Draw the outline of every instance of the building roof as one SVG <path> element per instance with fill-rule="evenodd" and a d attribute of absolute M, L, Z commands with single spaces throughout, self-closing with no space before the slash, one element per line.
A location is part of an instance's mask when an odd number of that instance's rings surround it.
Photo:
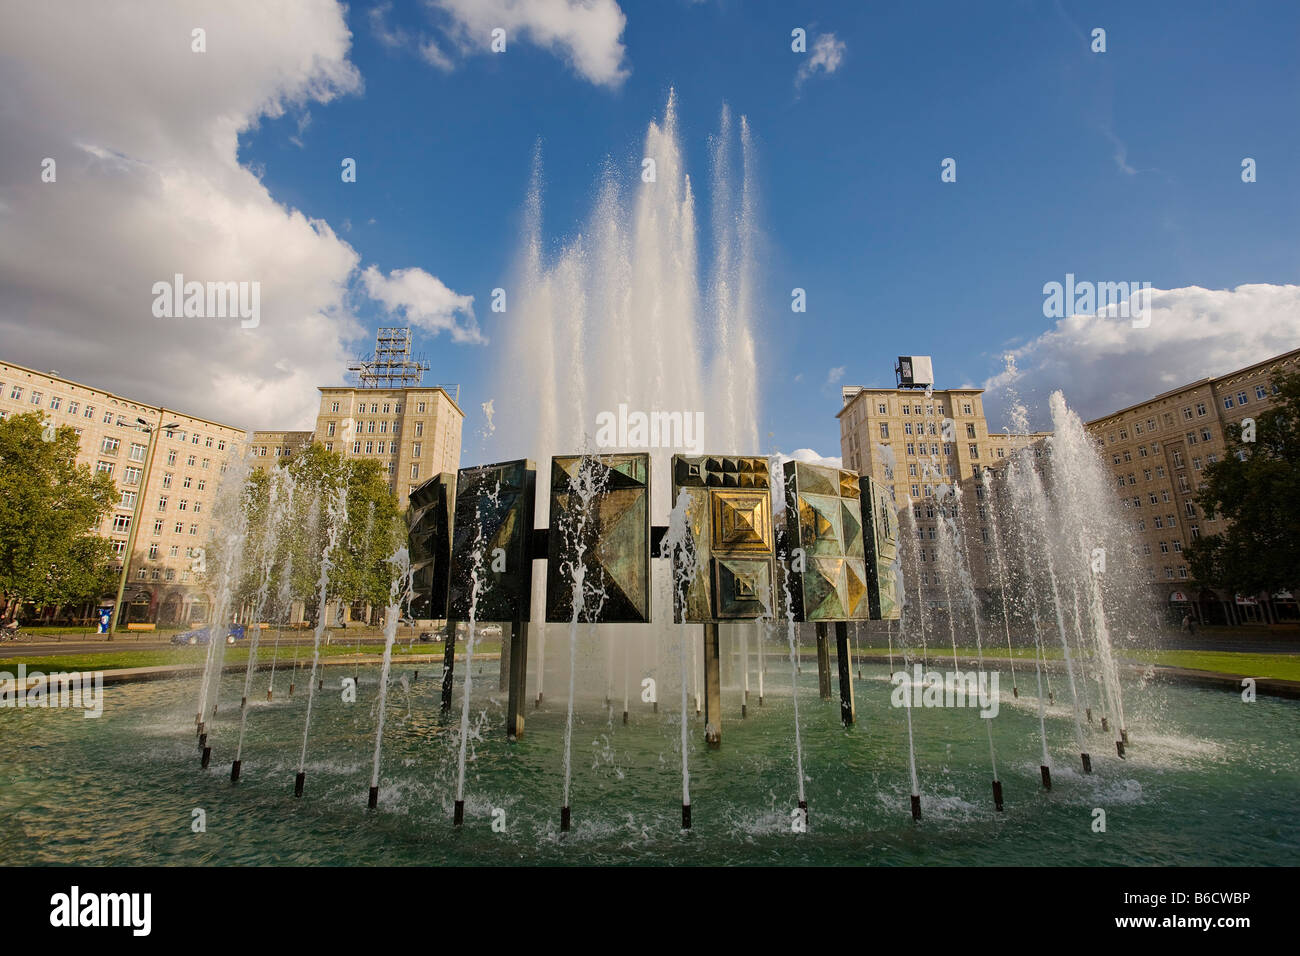
<path fill-rule="evenodd" d="M 1268 358 L 1220 375 L 1198 379 L 1131 405 L 1087 421 L 1086 426 L 1097 424 L 1150 404 L 1196 388 L 1211 385 L 1221 380 L 1245 373 L 1276 362 L 1300 356 L 1300 349 L 1294 349 Z"/>
<path fill-rule="evenodd" d="M 248 430 L 239 426 L 207 419 L 171 406 L 161 406 L 140 399 L 127 397 L 99 386 L 90 385 L 63 377 L 54 371 L 41 371 L 27 367 L 15 362 L 0 359 L 0 364 L 54 380 L 69 386 L 103 394 L 120 401 L 162 414 L 174 414 L 182 416 L 192 421 L 227 429 L 248 435 Z"/>

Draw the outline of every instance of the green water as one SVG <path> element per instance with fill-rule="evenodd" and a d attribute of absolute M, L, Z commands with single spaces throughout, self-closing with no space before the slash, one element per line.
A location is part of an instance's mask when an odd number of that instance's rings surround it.
<path fill-rule="evenodd" d="M 1037 702 L 1026 696 L 1012 701 L 1009 674 L 1002 674 L 1002 709 L 993 724 L 1007 812 L 994 813 L 984 724 L 972 709 L 913 709 L 924 820 L 910 821 L 905 712 L 890 705 L 885 666 L 866 667 L 856 686 L 858 724 L 847 732 L 839 724 L 838 700 L 818 701 L 815 671 L 806 667 L 798 685 L 810 830 L 791 832 L 796 793 L 789 665 L 770 659 L 765 705 L 752 689 L 749 718 L 741 720 L 738 690 L 726 691 L 722 750 L 704 746 L 702 719 L 689 715 L 693 831 L 680 831 L 680 697 L 666 692 L 656 715 L 635 697 L 628 726 L 598 700 L 582 700 L 576 714 L 571 834 L 558 835 L 565 706 L 552 696 L 528 713 L 525 739 L 508 745 L 494 661 L 483 663 L 471 713 L 481 739 L 471 739 L 464 828 L 451 826 L 461 694 L 448 718 L 439 715 L 437 688 L 426 672 L 408 692 L 396 683 L 390 692 L 378 812 L 366 810 L 373 744 L 378 668 L 361 671 L 358 703 L 345 704 L 337 687 L 350 668 L 329 667 L 312 728 L 304 798 L 292 796 L 306 700 L 303 677 L 295 699 L 265 703 L 266 675 L 257 676 L 239 785 L 230 784 L 243 674 L 225 679 L 212 735 L 213 765 L 201 771 L 193 726 L 197 679 L 107 686 L 103 718 L 56 710 L 0 710 L 0 858 L 7 864 L 622 864 L 1247 864 L 1293 864 L 1299 847 L 1300 703 L 1176 686 L 1125 684 L 1131 746 L 1123 761 L 1096 725 L 1088 736 L 1095 773 L 1080 774 L 1069 708 L 1060 699 L 1047 718 L 1055 788 L 1040 789 Z M 206 813 L 206 833 L 192 832 L 195 808 Z M 1094 808 L 1106 813 L 1106 832 L 1094 832 Z"/>

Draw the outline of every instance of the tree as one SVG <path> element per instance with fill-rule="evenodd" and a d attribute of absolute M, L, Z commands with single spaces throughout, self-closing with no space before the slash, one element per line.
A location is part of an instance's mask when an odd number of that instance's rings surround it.
<path fill-rule="evenodd" d="M 331 558 L 327 600 L 345 603 L 368 602 L 376 607 L 386 603 L 393 569 L 385 561 L 405 540 L 405 525 L 401 518 L 398 503 L 377 460 L 345 458 L 315 442 L 290 459 L 282 460 L 275 472 L 253 471 L 240 492 L 248 529 L 243 544 L 236 604 L 254 608 L 265 567 L 271 567 L 263 618 L 275 618 L 288 610 L 280 606 L 279 595 L 286 570 L 290 570 L 289 595 L 304 602 L 309 618 L 318 614 L 320 561 L 331 523 L 330 506 L 339 488 L 345 488 L 347 515 Z M 213 587 L 225 545 L 219 537 L 207 550 L 205 582 Z M 278 481 L 278 504 L 271 509 L 272 484 Z M 292 505 L 286 492 L 290 480 L 293 486 Z"/>
<path fill-rule="evenodd" d="M 1281 403 L 1255 417 L 1254 441 L 1240 423 L 1225 427 L 1229 456 L 1207 467 L 1197 501 L 1207 518 L 1222 517 L 1230 522 L 1223 532 L 1194 539 L 1186 553 L 1193 576 L 1201 583 L 1249 594 L 1295 588 L 1300 581 L 1300 373 L 1279 376 L 1274 383 L 1281 397 Z"/>
<path fill-rule="evenodd" d="M 37 411 L 0 421 L 0 589 L 7 606 L 32 602 L 39 606 L 98 598 L 111 574 L 113 556 L 111 543 L 97 533 L 118 495 L 111 477 L 76 462 L 80 442 L 73 427 L 60 427 L 51 434 Z"/>

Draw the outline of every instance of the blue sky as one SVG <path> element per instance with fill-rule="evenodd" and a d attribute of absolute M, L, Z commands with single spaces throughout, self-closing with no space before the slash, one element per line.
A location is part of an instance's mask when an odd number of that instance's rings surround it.
<path fill-rule="evenodd" d="M 646 124 L 662 114 L 670 86 L 676 89 L 682 141 L 702 212 L 708 209 L 708 142 L 723 103 L 749 118 L 758 145 L 763 289 L 757 322 L 763 378 L 760 430 L 774 447 L 838 454 L 838 384 L 887 385 L 897 354 L 932 354 L 941 385 L 982 385 L 1003 368 L 1003 352 L 1022 348 L 1020 364 L 1057 370 L 1019 381 L 1024 397 L 1045 407 L 1047 385 L 1078 386 L 1086 416 L 1130 401 L 1300 338 L 1285 321 L 1256 338 L 1228 290 L 1247 284 L 1293 287 L 1300 257 L 1298 6 L 1291 3 L 768 3 L 601 0 L 600 9 L 626 17 L 620 32 L 590 30 L 577 9 L 548 41 L 538 30 L 516 29 L 503 55 L 488 53 L 463 0 L 381 6 L 358 0 L 341 14 L 347 32 L 328 54 L 356 74 L 324 98 L 312 95 L 310 65 L 296 88 L 267 86 L 282 115 L 245 106 L 237 163 L 256 174 L 275 206 L 324 221 L 357 256 L 342 301 L 370 329 L 389 318 L 361 289 L 358 269 L 423 269 L 459 296 L 473 296 L 477 325 L 493 341 L 490 292 L 504 281 L 517 252 L 533 144 L 543 143 L 547 240 L 554 248 L 581 227 L 607 157 L 634 175 Z M 1211 309 L 1220 325 L 1181 351 L 1177 329 L 1108 351 L 1086 336 L 1051 354 L 1041 287 L 1070 273 L 1098 281 L 1146 281 L 1161 290 L 1221 290 Z M 461 382 L 467 410 L 489 396 L 495 349 L 417 330 L 417 346 L 432 362 L 430 380 Z M 813 55 L 790 51 L 794 27 L 806 29 L 809 49 L 827 35 L 838 60 L 796 80 Z M 566 45 L 564 30 L 607 59 L 594 68 Z M 790 313 L 790 289 L 807 289 L 808 314 Z M 340 182 L 340 158 L 357 159 L 357 183 Z M 345 350 L 366 351 L 369 334 L 351 327 Z M 1112 406 L 1101 368 L 1121 365 Z M 939 181 L 944 157 L 957 160 L 957 183 Z M 1257 161 L 1258 182 L 1241 182 L 1242 157 Z M 1092 28 L 1106 29 L 1106 52 L 1090 51 Z M 1271 315 L 1293 295 L 1251 306 Z M 419 52 L 426 40 L 435 43 L 441 66 Z M 484 0 L 480 7 L 517 8 L 508 0 Z"/>

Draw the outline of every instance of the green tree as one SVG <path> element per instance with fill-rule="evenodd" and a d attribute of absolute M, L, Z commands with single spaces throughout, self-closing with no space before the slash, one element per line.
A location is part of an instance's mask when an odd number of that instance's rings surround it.
<path fill-rule="evenodd" d="M 1225 427 L 1229 456 L 1204 470 L 1204 482 L 1196 500 L 1207 518 L 1222 517 L 1229 522 L 1224 531 L 1194 540 L 1187 551 L 1188 563 L 1197 582 L 1249 594 L 1295 588 L 1300 581 L 1300 372 L 1278 377 L 1273 383 L 1278 389 L 1281 403 L 1255 417 L 1254 441 L 1239 423 Z"/>
<path fill-rule="evenodd" d="M 0 421 L 0 591 L 9 607 L 31 602 L 41 606 L 98 598 L 112 575 L 113 554 L 110 542 L 96 532 L 109 513 L 118 494 L 111 478 L 76 462 L 80 442 L 73 427 L 60 427 L 51 434 L 37 411 Z"/>
<path fill-rule="evenodd" d="M 282 460 L 275 471 L 280 472 L 279 502 L 273 514 L 270 503 L 273 472 L 251 471 L 241 494 L 249 528 L 244 543 L 236 604 L 253 608 L 270 553 L 271 579 L 266 583 L 268 598 L 261 616 L 274 619 L 285 612 L 278 599 L 286 568 L 290 568 L 290 596 L 305 603 L 309 619 L 318 615 L 320 561 L 331 523 L 330 506 L 339 488 L 345 488 L 347 515 L 332 556 L 327 601 L 348 604 L 365 601 L 377 607 L 386 603 L 392 572 L 386 560 L 405 540 L 405 526 L 396 500 L 378 460 L 347 458 L 315 442 L 290 459 Z M 208 550 L 205 581 L 212 587 L 224 545 L 219 537 Z M 292 505 L 288 505 L 287 482 L 293 483 Z"/>

